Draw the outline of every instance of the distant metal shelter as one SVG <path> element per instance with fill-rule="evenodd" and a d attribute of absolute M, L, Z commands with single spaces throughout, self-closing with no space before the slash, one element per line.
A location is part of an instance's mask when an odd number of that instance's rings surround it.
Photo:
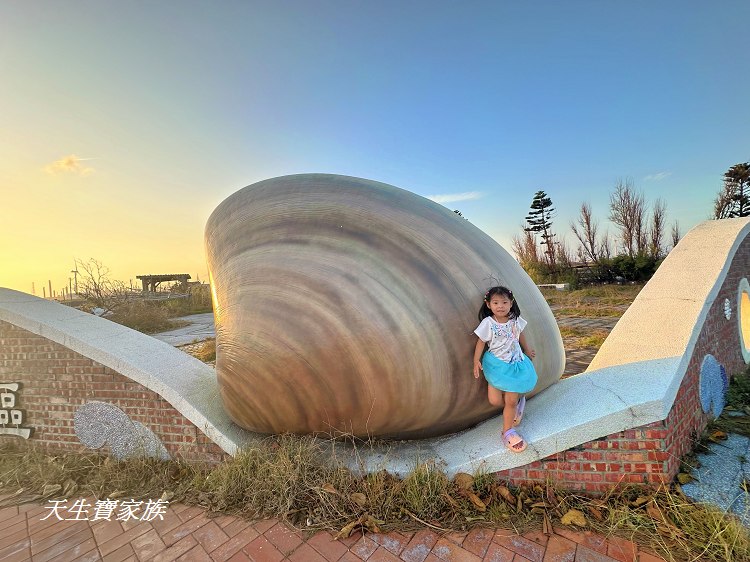
<path fill-rule="evenodd" d="M 188 281 L 191 277 L 189 274 L 162 274 L 160 275 L 139 275 L 135 277 L 140 280 L 141 280 L 144 293 L 152 292 L 156 292 L 158 286 L 161 282 L 178 281 L 186 289 Z"/>

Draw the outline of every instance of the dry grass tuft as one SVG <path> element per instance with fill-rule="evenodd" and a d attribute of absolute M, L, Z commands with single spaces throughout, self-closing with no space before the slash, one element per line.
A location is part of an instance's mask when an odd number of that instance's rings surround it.
<path fill-rule="evenodd" d="M 590 304 L 588 305 L 581 305 L 574 307 L 563 307 L 555 308 L 553 312 L 558 317 L 596 318 L 619 318 L 625 312 L 626 306 L 617 307 L 597 304 Z"/>
<path fill-rule="evenodd" d="M 110 320 L 147 334 L 151 334 L 174 329 L 187 325 L 189 322 L 174 320 L 170 319 L 169 312 L 167 308 L 157 301 L 149 301 L 135 300 L 128 302 L 121 307 L 115 310 L 111 315 L 107 317 Z"/>
<path fill-rule="evenodd" d="M 744 372 L 736 374 L 732 377 L 726 395 L 726 407 L 719 418 L 712 420 L 709 426 L 709 430 L 718 430 L 729 433 L 735 433 L 750 437 L 750 368 Z"/>
<path fill-rule="evenodd" d="M 561 326 L 559 329 L 564 342 L 564 346 L 566 350 L 589 348 L 594 348 L 598 349 L 602 344 L 608 335 L 610 331 L 601 329 L 597 330 L 582 329 L 573 327 Z"/>
<path fill-rule="evenodd" d="M 642 285 L 600 285 L 569 291 L 562 291 L 543 289 L 542 293 L 557 317 L 605 318 L 610 317 L 615 318 L 620 317 L 642 289 Z"/>
<path fill-rule="evenodd" d="M 216 343 L 215 338 L 210 338 L 212 339 L 205 340 L 202 344 L 193 354 L 195 357 L 204 362 L 210 362 L 216 360 Z"/>
<path fill-rule="evenodd" d="M 550 305 L 575 308 L 576 307 L 594 304 L 610 306 L 621 306 L 631 304 L 644 285 L 597 285 L 569 291 L 561 291 L 549 288 L 541 288 L 542 294 Z"/>
<path fill-rule="evenodd" d="M 251 518 L 276 518 L 305 529 L 329 529 L 343 537 L 360 528 L 372 531 L 411 530 L 426 527 L 438 530 L 464 530 L 477 526 L 512 528 L 519 531 L 540 527 L 545 533 L 567 521 L 609 535 L 620 535 L 650 548 L 669 560 L 705 560 L 733 562 L 750 559 L 750 541 L 747 530 L 734 518 L 709 507 L 690 502 L 676 486 L 653 491 L 629 487 L 600 500 L 559 491 L 550 485 L 510 486 L 487 473 L 457 475 L 451 481 L 434 461 L 416 462 L 413 471 L 402 479 L 381 471 L 358 475 L 341 465 L 342 448 L 332 449 L 333 441 L 282 434 L 259 442 L 221 465 L 210 467 L 176 461 L 134 460 L 116 462 L 95 454 L 65 453 L 50 455 L 32 447 L 0 447 L 0 490 L 12 496 L 4 504 L 94 495 L 98 498 L 165 499 L 203 506 L 212 511 L 242 515 Z M 362 444 L 352 442 L 355 462 Z"/>
<path fill-rule="evenodd" d="M 603 521 L 595 521 L 591 528 L 606 534 L 618 534 L 651 549 L 668 560 L 710 561 L 723 562 L 745 561 L 750 559 L 750 538 L 747 530 L 738 519 L 708 505 L 695 503 L 684 495 L 678 485 L 663 487 L 653 493 L 635 488 L 629 489 L 607 501 L 606 516 Z"/>
<path fill-rule="evenodd" d="M 176 501 L 188 501 L 193 497 L 194 485 L 193 478 L 207 469 L 198 465 L 177 461 L 162 461 L 150 459 L 132 459 L 120 462 L 94 453 L 81 453 L 63 452 L 52 454 L 32 445 L 3 444 L 0 448 L 0 489 L 15 494 L 17 501 L 41 501 L 53 498 L 64 498 L 93 495 L 99 498 L 115 498 L 126 497 L 135 499 L 160 498 L 164 492 Z"/>

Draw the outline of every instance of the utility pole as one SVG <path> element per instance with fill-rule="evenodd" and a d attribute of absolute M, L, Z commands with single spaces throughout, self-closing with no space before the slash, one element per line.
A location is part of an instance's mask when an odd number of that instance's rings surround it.
<path fill-rule="evenodd" d="M 78 295 L 77 282 L 77 277 L 78 273 L 77 268 L 77 264 L 74 263 L 75 269 L 70 272 L 73 273 L 74 277 L 74 293 Z"/>

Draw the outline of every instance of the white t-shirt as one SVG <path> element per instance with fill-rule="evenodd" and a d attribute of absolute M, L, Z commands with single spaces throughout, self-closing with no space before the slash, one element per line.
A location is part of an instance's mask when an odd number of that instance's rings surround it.
<path fill-rule="evenodd" d="M 522 352 L 519 341 L 520 335 L 527 324 L 526 320 L 520 316 L 505 323 L 500 323 L 496 321 L 491 317 L 486 317 L 479 325 L 474 332 L 483 342 L 489 342 L 489 351 L 498 358 L 509 363 L 513 363 L 522 360 Z"/>

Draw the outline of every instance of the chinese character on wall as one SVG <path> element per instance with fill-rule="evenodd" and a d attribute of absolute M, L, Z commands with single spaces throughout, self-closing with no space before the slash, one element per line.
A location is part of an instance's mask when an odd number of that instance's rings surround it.
<path fill-rule="evenodd" d="M 19 383 L 0 383 L 0 435 L 16 435 L 28 440 L 31 433 L 31 428 L 21 428 L 20 426 L 23 422 L 23 411 L 16 408 L 16 393 L 20 387 Z"/>

